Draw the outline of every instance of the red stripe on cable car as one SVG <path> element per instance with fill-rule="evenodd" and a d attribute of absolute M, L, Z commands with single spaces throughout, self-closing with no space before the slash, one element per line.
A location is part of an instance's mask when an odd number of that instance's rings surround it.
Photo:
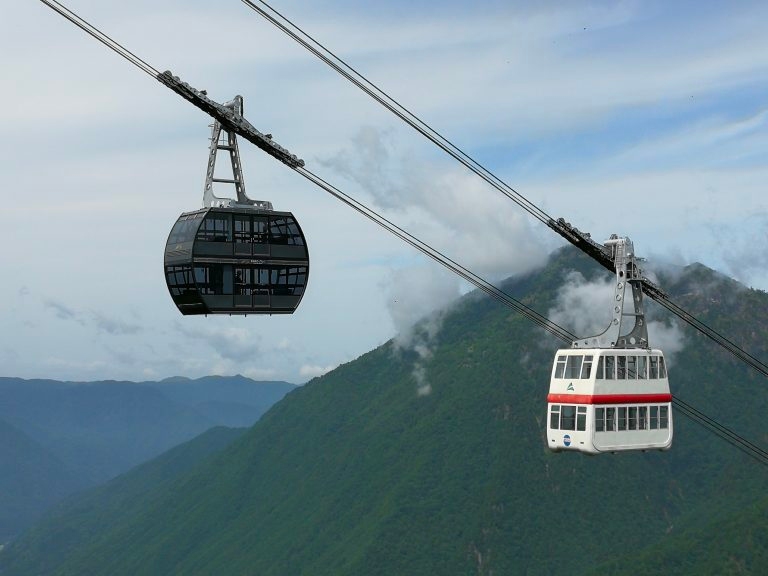
<path fill-rule="evenodd" d="M 549 394 L 547 398 L 548 403 L 567 404 L 623 404 L 646 403 L 667 403 L 672 401 L 672 395 L 668 393 L 659 393 L 655 394 L 619 394 L 597 395 L 561 394 Z"/>

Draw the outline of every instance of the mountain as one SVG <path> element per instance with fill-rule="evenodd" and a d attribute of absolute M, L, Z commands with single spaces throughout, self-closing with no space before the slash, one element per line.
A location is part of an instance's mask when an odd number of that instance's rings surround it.
<path fill-rule="evenodd" d="M 251 426 L 269 406 L 296 386 L 285 382 L 255 382 L 241 376 L 229 377 L 210 377 L 193 380 L 178 378 L 160 382 L 125 382 L 107 381 L 78 383 L 10 378 L 0 378 L 0 417 L 44 446 L 79 474 L 87 484 L 102 482 L 216 425 Z"/>
<path fill-rule="evenodd" d="M 193 380 L 179 377 L 166 379 L 160 382 L 150 382 L 144 383 L 174 402 L 191 409 L 220 425 L 232 427 L 245 427 L 250 426 L 275 403 L 293 389 L 295 385 L 280 381 L 261 381 L 257 383 L 248 378 L 239 375 L 231 377 L 209 376 Z"/>
<path fill-rule="evenodd" d="M 768 573 L 768 498 L 762 497 L 747 506 L 730 512 L 723 517 L 709 522 L 703 526 L 693 528 L 685 533 L 678 533 L 662 542 L 633 554 L 629 554 L 597 568 L 592 574 L 596 576 L 633 576 L 638 573 L 637 567 L 642 566 L 642 573 L 647 575 L 662 576 L 669 574 L 694 574 L 700 576 L 717 576 L 747 574 L 763 575 Z"/>
<path fill-rule="evenodd" d="M 45 557 L 51 561 L 38 569 L 47 572 L 56 569 L 57 548 L 65 548 L 74 542 L 97 539 L 103 527 L 124 514 L 129 502 L 133 508 L 153 506 L 153 494 L 157 489 L 171 484 L 177 478 L 201 465 L 210 457 L 220 451 L 244 433 L 246 429 L 235 429 L 223 427 L 215 427 L 195 438 L 174 448 L 154 459 L 141 465 L 101 486 L 91 490 L 60 506 L 69 520 L 57 537 Z M 35 538 L 37 533 L 33 530 L 28 537 Z M 8 570 L 14 571 L 12 564 Z"/>
<path fill-rule="evenodd" d="M 305 385 L 272 407 L 244 436 L 191 472 L 153 490 L 150 501 L 131 502 L 116 488 L 103 495 L 121 511 L 98 524 L 64 510 L 0 552 L 0 573 L 9 576 L 31 574 L 258 574 L 262 575 L 583 574 L 643 551 L 670 552 L 665 547 L 685 540 L 688 563 L 670 565 L 669 573 L 686 574 L 686 567 L 714 552 L 739 558 L 738 532 L 714 540 L 704 537 L 718 529 L 739 530 L 766 493 L 766 468 L 677 413 L 672 451 L 596 456 L 548 452 L 545 440 L 546 394 L 554 352 L 560 344 L 517 314 L 472 292 L 438 318 L 432 318 L 413 334 L 414 349 L 402 349 L 391 342 Z M 767 443 L 764 410 L 768 392 L 764 379 L 692 331 L 681 329 L 667 349 L 673 393 L 760 445 Z M 762 359 L 768 357 L 768 294 L 746 288 L 698 264 L 658 278 L 673 300 Z M 505 282 L 504 289 L 547 315 L 576 272 L 588 282 L 606 278 L 605 272 L 571 249 L 557 253 L 544 270 Z M 61 543 L 61 532 L 74 523 L 88 536 Z M 649 303 L 649 315 L 666 322 L 665 310 Z M 634 564 L 631 573 L 645 574 L 645 564 Z M 765 561 L 765 549 L 755 545 L 751 550 Z"/>
<path fill-rule="evenodd" d="M 257 382 L 240 376 L 230 377 L 209 377 L 193 380 L 182 378 L 140 383 L 107 381 L 83 383 L 0 378 L 0 419 L 6 426 L 0 428 L 0 447 L 5 446 L 7 457 L 1 460 L 0 485 L 0 543 L 17 534 L 51 504 L 74 492 L 103 482 L 215 426 L 250 426 L 274 403 L 297 386 L 284 382 Z M 2 488 L 13 485 L 13 492 L 5 491 L 7 498 L 2 497 Z"/>
<path fill-rule="evenodd" d="M 44 448 L 25 434 L 7 423 L 0 420 L 0 508 L 3 512 L 0 516 L 0 542 L 4 542 L 17 533 L 17 526 L 30 524 L 52 505 L 77 489 L 78 483 L 64 464 Z"/>

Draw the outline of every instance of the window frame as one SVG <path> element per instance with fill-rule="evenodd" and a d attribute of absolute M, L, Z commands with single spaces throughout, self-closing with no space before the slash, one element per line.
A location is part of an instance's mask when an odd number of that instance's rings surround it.
<path fill-rule="evenodd" d="M 576 413 L 576 431 L 586 431 L 587 407 L 585 406 L 577 406 Z"/>
<path fill-rule="evenodd" d="M 560 408 L 560 430 L 571 431 L 576 431 L 576 424 L 577 406 L 564 404 Z"/>
<path fill-rule="evenodd" d="M 554 403 L 551 407 L 549 416 L 550 418 L 550 429 L 555 430 L 559 430 L 560 416 L 560 405 Z"/>
<path fill-rule="evenodd" d="M 595 432 L 602 432 L 606 431 L 606 411 L 605 407 L 595 407 L 594 416 L 595 428 Z"/>

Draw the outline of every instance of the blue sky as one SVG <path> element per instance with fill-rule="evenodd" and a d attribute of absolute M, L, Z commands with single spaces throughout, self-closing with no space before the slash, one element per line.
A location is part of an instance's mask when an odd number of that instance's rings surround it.
<path fill-rule="evenodd" d="M 0 371 L 1 375 L 86 380 L 109 378 L 136 380 L 218 373 L 303 382 L 388 340 L 423 314 L 468 289 L 417 254 L 255 149 L 242 149 L 248 194 L 295 213 L 308 237 L 312 266 L 309 291 L 293 317 L 182 318 L 171 303 L 162 276 L 162 250 L 177 214 L 200 206 L 210 122 L 202 113 L 119 58 L 39 2 L 0 1 L 0 59 L 3 69 L 0 164 L 4 181 L 0 218 L 8 244 L 0 255 L 3 282 L 0 288 Z M 273 4 L 539 206 L 602 239 L 615 232 L 632 237 L 638 253 L 669 263 L 704 262 L 756 288 L 768 289 L 764 246 L 768 229 L 768 36 L 764 32 L 768 6 L 761 2 L 398 2 L 369 4 L 328 0 L 313 4 L 289 0 Z M 559 240 L 440 152 L 237 0 L 212 3 L 175 0 L 125 3 L 72 0 L 66 4 L 159 69 L 168 68 L 221 102 L 242 93 L 248 120 L 302 158 L 312 170 L 485 276 L 496 279 L 542 266 Z"/>

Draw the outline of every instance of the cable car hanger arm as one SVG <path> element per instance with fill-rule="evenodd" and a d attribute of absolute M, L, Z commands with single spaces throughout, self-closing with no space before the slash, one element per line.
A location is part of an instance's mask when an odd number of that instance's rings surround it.
<path fill-rule="evenodd" d="M 217 102 L 208 97 L 205 91 L 196 89 L 168 71 L 156 74 L 156 79 L 210 116 L 217 120 L 226 128 L 237 133 L 259 148 L 293 169 L 304 166 L 304 161 L 273 141 L 271 134 L 264 134 L 258 130 L 240 114 L 236 113 L 231 107 Z"/>

